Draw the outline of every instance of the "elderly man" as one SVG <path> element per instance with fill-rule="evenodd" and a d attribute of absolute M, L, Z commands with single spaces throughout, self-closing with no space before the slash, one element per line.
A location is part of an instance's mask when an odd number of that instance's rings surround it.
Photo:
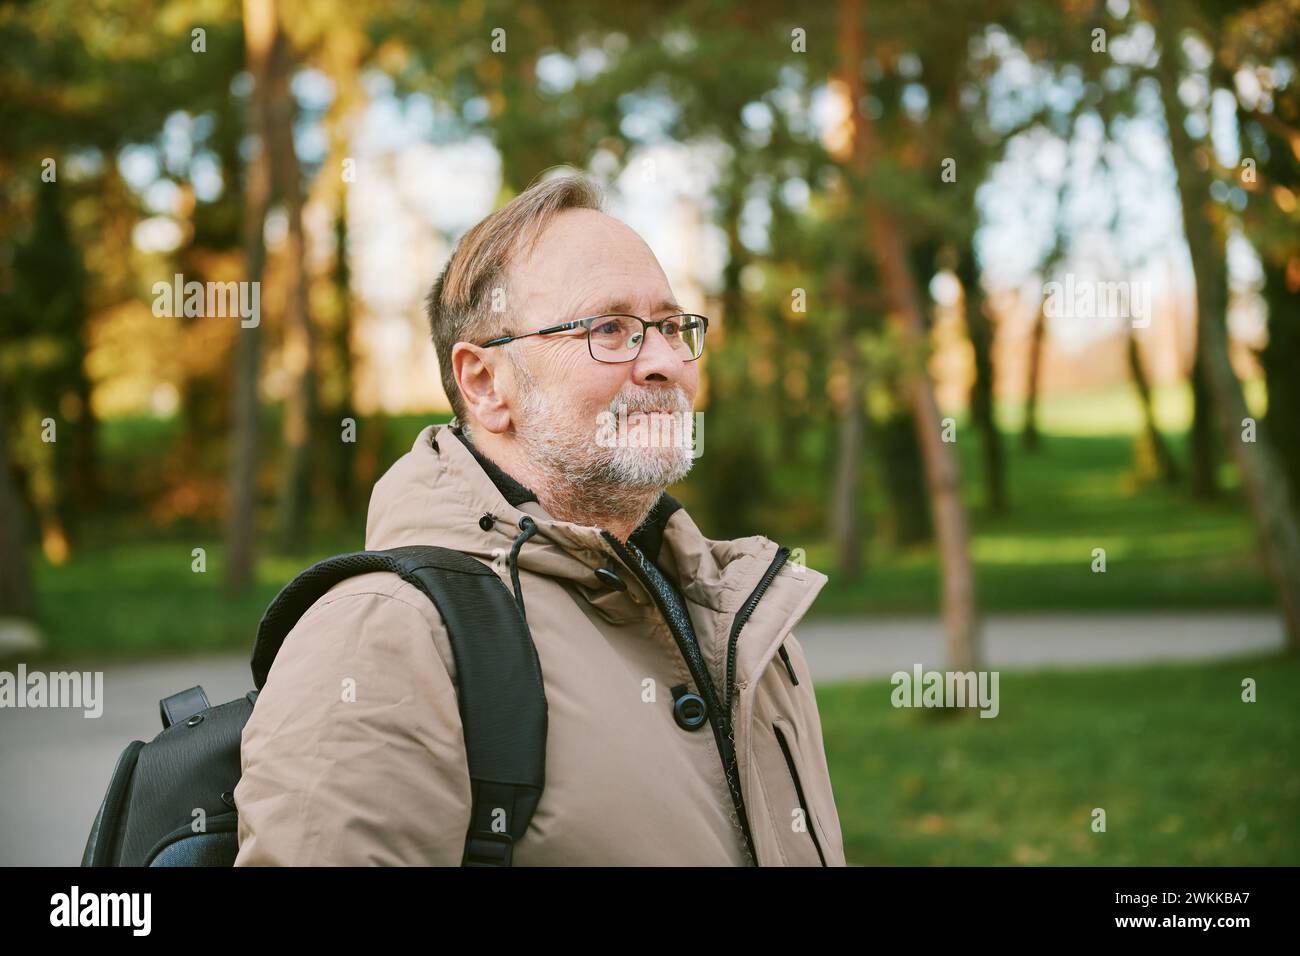
<path fill-rule="evenodd" d="M 435 543 L 489 563 L 515 592 L 536 646 L 548 711 L 544 790 L 525 834 L 513 846 L 514 865 L 845 865 L 844 851 L 809 668 L 792 631 L 826 581 L 823 574 L 788 563 L 788 550 L 761 535 L 723 542 L 707 539 L 666 487 L 686 476 L 694 460 L 689 426 L 708 321 L 679 307 L 656 257 L 635 231 L 603 213 L 596 186 L 579 175 L 543 180 L 465 234 L 429 295 L 428 312 L 443 382 L 456 417 L 449 425 L 428 427 L 374 487 L 367 520 L 367 549 Z M 472 809 L 454 655 L 439 613 L 412 585 L 391 574 L 371 573 L 336 586 L 313 606 L 287 636 L 242 737 L 238 865 L 460 864 Z M 340 683 L 356 681 L 356 700 L 340 702 Z"/>

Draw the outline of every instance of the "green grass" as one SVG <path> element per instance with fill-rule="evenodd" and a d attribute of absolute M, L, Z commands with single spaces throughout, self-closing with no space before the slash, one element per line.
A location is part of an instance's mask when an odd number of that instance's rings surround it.
<path fill-rule="evenodd" d="M 245 595 L 230 597 L 223 588 L 223 551 L 219 541 L 190 536 L 105 547 L 77 553 L 67 564 L 56 568 L 42 561 L 36 570 L 42 612 L 42 624 L 50 641 L 46 653 L 51 659 L 91 655 L 97 659 L 215 651 L 247 648 L 250 652 L 261 614 L 279 590 L 297 571 L 330 554 L 361 549 L 361 539 L 340 534 L 315 538 L 312 548 L 301 557 L 265 555 L 258 563 L 255 587 Z M 194 547 L 206 550 L 206 572 L 192 571 Z"/>
<path fill-rule="evenodd" d="M 1133 476 L 1132 440 L 1124 435 L 1082 436 L 1048 434 L 1038 454 L 1025 453 L 1016 442 L 1007 442 L 1011 511 L 1000 517 L 983 508 L 973 441 L 962 447 L 978 597 L 981 606 L 992 611 L 1031 611 L 1146 610 L 1269 607 L 1273 596 L 1259 554 L 1253 527 L 1229 470 L 1225 468 L 1223 500 L 1211 503 L 1191 501 L 1185 489 L 1139 483 Z M 827 570 L 830 581 L 814 607 L 819 614 L 924 613 L 937 611 L 940 575 L 936 553 L 929 547 L 896 554 L 869 547 L 862 579 L 851 583 L 836 574 L 830 545 L 819 541 L 805 545 L 809 566 Z M 1105 549 L 1106 573 L 1092 572 L 1093 548 Z M 1182 441 L 1174 439 L 1175 454 L 1182 455 Z M 794 547 L 802 542 L 786 539 L 781 542 Z"/>
<path fill-rule="evenodd" d="M 830 771 L 849 862 L 860 865 L 1300 865 L 1300 693 L 1300 660 L 1257 659 L 1109 671 L 1001 674 L 998 717 L 989 720 L 945 711 L 892 708 L 889 681 L 817 686 Z M 1256 680 L 1258 702 L 1241 702 L 1241 682 L 1246 676 Z M 1106 810 L 1106 832 L 1092 832 L 1093 808 Z"/>
<path fill-rule="evenodd" d="M 1139 411 L 1129 388 L 1113 388 L 1093 393 L 1053 396 L 1041 404 L 1042 447 L 1036 454 L 1024 451 L 1018 438 L 1022 411 L 1014 404 L 998 407 L 998 420 L 1003 431 L 1010 510 L 995 516 L 985 508 L 979 441 L 956 412 L 964 497 L 970 519 L 978 601 L 983 609 L 1000 612 L 1262 608 L 1273 607 L 1273 594 L 1260 556 L 1255 533 L 1233 468 L 1223 461 L 1219 474 L 1223 495 L 1212 503 L 1192 500 L 1185 484 L 1171 488 L 1138 473 L 1133 438 L 1140 426 Z M 836 574 L 832 549 L 825 540 L 782 539 L 782 544 L 805 547 L 808 565 L 826 571 L 831 579 L 813 608 L 816 615 L 936 613 L 939 608 L 940 570 L 935 552 L 930 547 L 897 554 L 869 545 L 862 579 L 851 583 Z M 1186 471 L 1185 431 L 1191 418 L 1190 394 L 1185 385 L 1171 385 L 1154 390 L 1157 419 L 1179 465 Z M 864 505 L 868 522 L 888 506 L 878 495 L 869 494 Z M 1093 548 L 1106 550 L 1106 574 L 1092 573 Z M 1249 383 L 1247 391 L 1257 412 L 1262 402 L 1259 383 Z"/>

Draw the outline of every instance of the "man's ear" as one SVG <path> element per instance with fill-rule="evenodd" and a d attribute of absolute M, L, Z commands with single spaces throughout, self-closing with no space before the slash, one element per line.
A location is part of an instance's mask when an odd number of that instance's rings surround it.
<path fill-rule="evenodd" d="M 467 342 L 459 342 L 453 346 L 451 357 L 453 375 L 469 414 L 476 424 L 493 433 L 504 433 L 511 425 L 511 413 L 503 386 L 508 387 L 508 374 L 503 367 L 509 364 L 500 360 L 500 355 Z"/>

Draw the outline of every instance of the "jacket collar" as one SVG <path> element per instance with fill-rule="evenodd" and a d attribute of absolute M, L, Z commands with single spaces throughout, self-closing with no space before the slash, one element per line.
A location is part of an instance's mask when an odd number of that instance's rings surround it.
<path fill-rule="evenodd" d="M 367 518 L 366 548 L 371 549 L 434 543 L 468 553 L 488 563 L 503 562 L 520 532 L 519 521 L 527 514 L 537 524 L 537 532 L 522 545 L 518 555 L 518 569 L 569 582 L 600 616 L 616 624 L 640 621 L 658 614 L 649 592 L 598 528 L 554 519 L 532 493 L 458 437 L 450 425 L 429 425 L 420 432 L 411 449 L 375 483 Z M 632 540 L 684 594 L 700 646 L 717 661 L 725 661 L 732 623 L 778 554 L 777 543 L 761 535 L 718 541 L 705 537 L 682 504 L 664 492 Z M 785 564 L 767 588 L 738 642 L 737 680 L 762 670 L 827 581 L 824 574 Z M 613 567 L 627 585 L 626 591 L 612 590 L 594 571 Z"/>

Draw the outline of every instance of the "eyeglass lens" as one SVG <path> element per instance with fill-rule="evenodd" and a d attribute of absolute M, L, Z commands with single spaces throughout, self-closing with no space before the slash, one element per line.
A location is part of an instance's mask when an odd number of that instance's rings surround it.
<path fill-rule="evenodd" d="M 612 315 L 602 317 L 591 324 L 589 335 L 589 341 L 592 354 L 597 360 L 618 362 L 631 360 L 639 354 L 645 332 L 641 322 L 634 316 Z M 702 354 L 705 324 L 699 316 L 681 315 L 665 320 L 660 330 L 671 347 L 692 359 L 697 358 Z"/>

